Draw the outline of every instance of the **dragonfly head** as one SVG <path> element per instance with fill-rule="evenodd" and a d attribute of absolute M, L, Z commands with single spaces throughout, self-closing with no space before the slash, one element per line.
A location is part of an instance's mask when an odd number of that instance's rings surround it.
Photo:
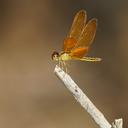
<path fill-rule="evenodd" d="M 58 61 L 59 59 L 59 53 L 55 51 L 54 51 L 51 56 L 52 60 Z"/>

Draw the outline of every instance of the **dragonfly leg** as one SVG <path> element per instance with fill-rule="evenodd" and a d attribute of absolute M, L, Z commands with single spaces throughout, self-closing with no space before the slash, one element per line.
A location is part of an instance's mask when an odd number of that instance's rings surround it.
<path fill-rule="evenodd" d="M 64 67 L 63 62 L 62 60 L 59 60 L 59 66 L 63 71 Z"/>
<path fill-rule="evenodd" d="M 58 62 L 58 66 L 61 67 L 61 64 L 59 59 Z"/>
<path fill-rule="evenodd" d="M 63 71 L 64 69 L 64 72 L 68 73 L 67 65 L 65 61 L 60 60 L 58 61 L 58 65 Z"/>
<path fill-rule="evenodd" d="M 68 73 L 67 64 L 64 60 L 63 63 L 65 69 L 65 72 Z"/>

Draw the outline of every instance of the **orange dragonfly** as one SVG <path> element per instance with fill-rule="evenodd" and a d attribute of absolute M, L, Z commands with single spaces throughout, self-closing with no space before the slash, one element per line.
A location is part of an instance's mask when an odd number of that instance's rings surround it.
<path fill-rule="evenodd" d="M 59 66 L 63 66 L 62 67 L 65 65 L 65 61 L 72 60 L 89 61 L 93 62 L 100 61 L 101 61 L 101 58 L 97 58 L 89 57 L 86 56 L 89 50 L 90 46 L 92 43 L 95 36 L 97 25 L 97 19 L 94 18 L 92 19 L 88 22 L 86 22 L 87 18 L 86 11 L 84 10 L 80 10 L 75 16 L 70 30 L 68 35 L 67 36 L 64 40 L 63 44 L 63 48 L 61 52 L 59 53 L 55 51 L 52 54 L 52 59 L 59 62 Z"/>

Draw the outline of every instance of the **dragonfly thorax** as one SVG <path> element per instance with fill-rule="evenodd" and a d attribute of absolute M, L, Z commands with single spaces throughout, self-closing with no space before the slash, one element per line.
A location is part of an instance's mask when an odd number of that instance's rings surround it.
<path fill-rule="evenodd" d="M 60 60 L 65 61 L 72 59 L 71 58 L 71 56 L 70 55 L 66 53 L 62 53 L 59 58 Z"/>
<path fill-rule="evenodd" d="M 71 59 L 71 56 L 67 53 L 64 52 L 59 54 L 58 52 L 54 51 L 52 54 L 51 58 L 53 59 L 51 60 L 60 61 L 66 61 Z"/>

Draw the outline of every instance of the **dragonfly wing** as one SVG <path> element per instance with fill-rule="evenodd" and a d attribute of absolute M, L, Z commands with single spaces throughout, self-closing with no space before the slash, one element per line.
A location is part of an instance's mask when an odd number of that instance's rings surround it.
<path fill-rule="evenodd" d="M 71 51 L 71 48 L 72 50 L 75 46 L 77 42 L 76 41 L 74 38 L 68 38 L 64 39 L 63 47 L 63 51 L 67 53 Z"/>
<path fill-rule="evenodd" d="M 95 36 L 97 25 L 97 19 L 94 18 L 92 19 L 86 24 L 85 25 L 81 34 L 77 43 L 75 47 L 89 47 L 91 43 L 92 43 Z"/>
<path fill-rule="evenodd" d="M 70 52 L 71 50 L 72 49 L 76 46 L 78 39 L 81 34 L 82 31 L 87 18 L 86 19 L 87 15 L 86 17 L 86 11 L 82 10 L 80 10 L 75 16 L 73 22 L 69 33 L 67 37 L 68 38 L 65 38 L 63 45 L 63 51 L 66 52 Z"/>
<path fill-rule="evenodd" d="M 76 48 L 71 51 L 70 56 L 73 58 L 83 58 L 83 56 L 87 53 L 88 49 L 88 47 L 78 47 L 80 48 Z"/>
<path fill-rule="evenodd" d="M 75 16 L 70 30 L 68 36 L 68 37 L 73 38 L 77 41 L 78 41 L 79 36 L 80 36 L 83 29 L 84 25 L 86 22 L 87 17 L 86 12 L 85 10 L 80 10 Z"/>

